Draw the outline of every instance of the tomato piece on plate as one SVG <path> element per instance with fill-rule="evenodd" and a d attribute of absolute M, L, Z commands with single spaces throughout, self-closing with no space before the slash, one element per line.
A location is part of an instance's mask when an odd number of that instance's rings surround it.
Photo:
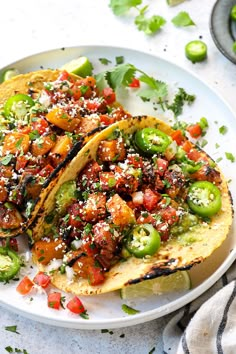
<path fill-rule="evenodd" d="M 71 312 L 76 314 L 80 314 L 85 312 L 85 309 L 80 299 L 76 296 L 74 296 L 67 304 L 66 306 Z"/>
<path fill-rule="evenodd" d="M 191 125 L 187 128 L 187 130 L 192 138 L 196 139 L 200 137 L 202 134 L 202 129 L 199 123 L 195 123 L 197 124 Z"/>
<path fill-rule="evenodd" d="M 38 272 L 33 279 L 33 282 L 38 285 L 45 289 L 46 288 L 48 287 L 51 281 L 50 278 L 50 276 L 41 271 L 42 272 Z"/>
<path fill-rule="evenodd" d="M 59 310 L 61 303 L 61 293 L 59 292 L 53 292 L 48 294 L 48 307 L 54 309 Z"/>
<path fill-rule="evenodd" d="M 25 276 L 20 282 L 17 287 L 16 289 L 21 295 L 25 295 L 29 293 L 33 287 L 34 285 L 33 281 L 27 276 Z"/>
<path fill-rule="evenodd" d="M 108 105 L 114 103 L 116 100 L 116 95 L 112 88 L 108 87 L 107 87 L 103 89 L 102 94 L 105 100 Z"/>
<path fill-rule="evenodd" d="M 130 84 L 129 83 L 129 87 L 134 88 L 139 88 L 140 86 L 140 80 L 136 78 L 133 78 Z"/>

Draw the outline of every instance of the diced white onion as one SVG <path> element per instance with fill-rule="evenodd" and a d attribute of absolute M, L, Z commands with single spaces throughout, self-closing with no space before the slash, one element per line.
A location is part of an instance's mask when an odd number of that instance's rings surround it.
<path fill-rule="evenodd" d="M 172 159 L 175 155 L 177 152 L 178 147 L 176 141 L 172 141 L 170 145 L 167 148 L 165 152 L 165 156 L 168 161 Z"/>
<path fill-rule="evenodd" d="M 55 270 L 59 269 L 62 264 L 62 259 L 52 259 L 47 267 L 47 271 L 50 272 L 54 270 Z"/>
<path fill-rule="evenodd" d="M 132 200 L 135 205 L 142 205 L 143 203 L 143 198 L 144 196 L 142 191 L 137 191 L 139 192 L 134 192 L 132 195 Z"/>
<path fill-rule="evenodd" d="M 68 266 L 66 266 L 65 269 L 66 275 L 68 280 L 71 281 L 72 281 L 74 276 L 74 272 L 73 268 L 72 268 Z"/>

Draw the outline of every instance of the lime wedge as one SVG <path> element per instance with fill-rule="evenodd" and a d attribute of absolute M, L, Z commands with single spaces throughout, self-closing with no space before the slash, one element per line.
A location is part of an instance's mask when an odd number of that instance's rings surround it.
<path fill-rule="evenodd" d="M 65 64 L 61 67 L 61 70 L 66 70 L 67 72 L 75 74 L 82 77 L 91 76 L 92 74 L 93 67 L 91 63 L 87 57 L 80 57 L 78 58 L 73 60 Z"/>
<path fill-rule="evenodd" d="M 168 5 L 171 6 L 175 6 L 185 1 L 186 0 L 167 0 Z"/>
<path fill-rule="evenodd" d="M 17 69 L 13 68 L 9 68 L 11 69 L 8 69 L 2 73 L 1 80 L 1 82 L 7 81 L 8 80 L 15 76 L 19 75 L 20 73 Z"/>
<path fill-rule="evenodd" d="M 120 291 L 122 299 L 131 299 L 139 297 L 147 297 L 153 295 L 160 295 L 164 293 L 179 291 L 188 290 L 191 288 L 191 282 L 190 277 L 187 271 L 178 271 L 178 272 L 171 274 L 167 276 L 163 276 L 149 280 L 146 280 L 142 282 L 122 288 Z"/>

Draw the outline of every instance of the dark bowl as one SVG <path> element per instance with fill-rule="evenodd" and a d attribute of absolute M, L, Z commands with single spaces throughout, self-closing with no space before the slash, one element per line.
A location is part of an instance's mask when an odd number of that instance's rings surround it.
<path fill-rule="evenodd" d="M 236 5 L 236 0 L 217 0 L 212 10 L 210 21 L 210 31 L 213 39 L 217 47 L 225 57 L 226 57 L 232 62 L 236 65 L 236 55 L 232 48 L 233 44 L 236 40 L 236 21 L 232 21 L 230 17 L 230 13 L 233 6 Z"/>

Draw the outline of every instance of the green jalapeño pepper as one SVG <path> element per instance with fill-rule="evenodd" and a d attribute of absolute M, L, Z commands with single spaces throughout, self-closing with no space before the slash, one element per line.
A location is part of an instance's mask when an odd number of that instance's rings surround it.
<path fill-rule="evenodd" d="M 138 148 L 144 152 L 151 155 L 165 152 L 167 148 L 170 144 L 171 143 L 171 139 L 168 135 L 161 131 L 157 129 L 153 128 L 144 128 L 144 129 L 137 131 L 135 135 L 135 143 Z"/>
<path fill-rule="evenodd" d="M 4 115 L 7 117 L 11 116 L 20 119 L 24 118 L 27 113 L 28 113 L 30 108 L 35 104 L 34 100 L 29 96 L 25 94 L 16 94 L 8 99 L 5 104 L 4 107 Z"/>
<path fill-rule="evenodd" d="M 198 215 L 204 217 L 210 217 L 216 214 L 221 208 L 221 194 L 219 188 L 212 183 L 208 181 L 198 181 L 193 183 L 190 187 L 188 191 L 187 200 L 188 206 L 189 204 L 190 209 Z"/>
<path fill-rule="evenodd" d="M 138 258 L 142 258 L 148 255 L 153 255 L 156 253 L 160 246 L 160 236 L 157 230 L 150 224 L 141 224 L 139 225 L 134 227 L 128 236 L 125 245 L 128 251 L 136 257 Z"/>
<path fill-rule="evenodd" d="M 7 247 L 0 247 L 0 282 L 3 282 L 8 281 L 14 277 L 18 272 L 20 270 L 21 262 L 19 257 L 17 253 Z"/>

